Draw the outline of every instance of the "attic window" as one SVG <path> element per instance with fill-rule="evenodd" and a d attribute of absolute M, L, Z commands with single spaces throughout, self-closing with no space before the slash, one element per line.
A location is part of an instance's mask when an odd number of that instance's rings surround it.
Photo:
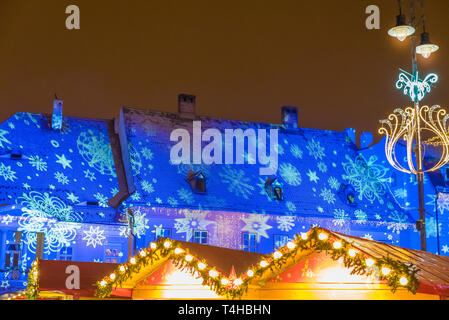
<path fill-rule="evenodd" d="M 265 190 L 270 198 L 270 199 L 277 200 L 283 200 L 283 196 L 282 187 L 276 182 L 277 178 L 272 179 L 269 177 L 268 177 L 265 183 Z"/>
<path fill-rule="evenodd" d="M 356 201 L 356 194 L 354 188 L 350 185 L 342 185 L 340 191 L 341 189 L 341 194 L 342 198 L 346 201 L 347 204 L 351 205 L 355 205 Z"/>
<path fill-rule="evenodd" d="M 206 192 L 206 178 L 202 172 L 201 171 L 195 172 L 191 170 L 190 169 L 187 175 L 186 180 L 189 184 L 191 188 L 194 193 L 203 194 L 207 193 Z"/>

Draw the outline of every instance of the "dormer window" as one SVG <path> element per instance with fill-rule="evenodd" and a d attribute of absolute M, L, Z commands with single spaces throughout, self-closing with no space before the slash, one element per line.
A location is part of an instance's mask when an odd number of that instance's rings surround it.
<path fill-rule="evenodd" d="M 265 183 L 265 191 L 266 191 L 269 198 L 275 200 L 283 200 L 283 194 L 281 185 L 277 182 L 277 178 L 272 179 L 268 177 Z"/>
<path fill-rule="evenodd" d="M 340 190 L 340 195 L 347 204 L 351 205 L 355 205 L 356 203 L 356 194 L 354 188 L 350 185 L 341 185 Z"/>
<path fill-rule="evenodd" d="M 186 180 L 189 184 L 191 188 L 194 193 L 203 194 L 207 193 L 206 192 L 206 178 L 202 172 L 201 171 L 195 172 L 191 170 L 190 169 L 187 175 Z"/>

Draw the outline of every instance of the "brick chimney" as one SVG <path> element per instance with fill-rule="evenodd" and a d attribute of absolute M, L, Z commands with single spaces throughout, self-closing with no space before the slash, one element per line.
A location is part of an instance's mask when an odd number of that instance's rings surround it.
<path fill-rule="evenodd" d="M 195 110 L 196 104 L 196 97 L 195 95 L 183 94 L 179 94 L 178 97 L 178 111 L 180 116 L 184 118 L 193 119 L 194 119 L 196 114 Z"/>
<path fill-rule="evenodd" d="M 282 124 L 287 128 L 298 128 L 298 108 L 295 106 L 282 106 L 281 110 L 282 118 Z"/>

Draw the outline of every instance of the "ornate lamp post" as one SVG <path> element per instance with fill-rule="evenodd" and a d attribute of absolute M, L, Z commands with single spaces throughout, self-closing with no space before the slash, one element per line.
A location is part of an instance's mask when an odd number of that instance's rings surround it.
<path fill-rule="evenodd" d="M 400 10 L 400 14 L 397 18 L 397 26 L 389 30 L 389 34 L 403 41 L 407 36 L 411 35 L 412 63 L 412 75 L 402 70 L 396 83 L 396 88 L 401 90 L 413 101 L 413 107 L 408 107 L 404 109 L 395 109 L 393 114 L 390 114 L 386 120 L 381 120 L 382 127 L 378 131 L 386 136 L 385 148 L 386 156 L 390 164 L 396 169 L 417 176 L 419 204 L 419 219 L 416 224 L 416 229 L 420 231 L 421 243 L 421 250 L 426 251 L 426 241 L 424 195 L 423 181 L 425 172 L 436 170 L 449 162 L 449 142 L 447 121 L 449 117 L 440 106 L 420 106 L 420 102 L 431 90 L 431 85 L 438 81 L 438 76 L 432 73 L 420 80 L 417 64 L 417 54 L 422 54 L 424 58 L 428 58 L 432 52 L 438 51 L 438 46 L 430 43 L 429 36 L 425 29 L 424 6 L 424 0 L 420 0 L 422 9 L 421 22 L 423 29 L 421 45 L 417 47 L 415 32 L 416 28 L 415 17 L 415 0 L 409 0 L 410 8 L 411 25 L 406 25 L 405 17 L 402 13 L 402 1 L 398 0 Z M 423 147 L 422 134 L 424 130 L 434 135 L 443 149 L 440 159 L 430 168 L 423 168 Z M 401 138 L 405 141 L 407 164 L 403 166 L 396 156 L 396 145 Z"/>

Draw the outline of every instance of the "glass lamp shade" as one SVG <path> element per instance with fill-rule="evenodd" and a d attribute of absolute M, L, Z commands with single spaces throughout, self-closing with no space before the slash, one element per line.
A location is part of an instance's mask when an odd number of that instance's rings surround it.
<path fill-rule="evenodd" d="M 397 22 L 395 27 L 391 28 L 388 32 L 389 36 L 395 37 L 401 41 L 404 41 L 408 36 L 412 35 L 415 31 L 413 27 L 406 24 L 406 20 L 404 15 L 399 15 L 395 18 L 397 18 Z"/>
<path fill-rule="evenodd" d="M 421 34 L 421 44 L 416 48 L 416 52 L 422 55 L 425 59 L 429 58 L 431 54 L 439 49 L 439 46 L 435 45 L 430 42 L 429 34 L 425 32 Z"/>

